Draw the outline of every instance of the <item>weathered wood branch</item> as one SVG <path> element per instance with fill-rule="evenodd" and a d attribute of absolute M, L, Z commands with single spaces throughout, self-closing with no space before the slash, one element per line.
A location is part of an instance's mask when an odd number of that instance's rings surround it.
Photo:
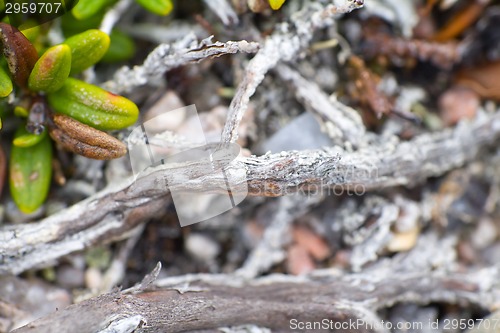
<path fill-rule="evenodd" d="M 227 0 L 204 0 L 205 3 L 210 9 L 214 14 L 218 16 L 224 25 L 230 25 L 239 23 L 239 19 L 233 8 Z"/>
<path fill-rule="evenodd" d="M 321 28 L 334 24 L 333 17 L 351 12 L 362 7 L 364 2 L 361 0 L 340 0 L 332 4 L 323 7 L 316 3 L 307 3 L 301 11 L 292 18 L 293 24 L 284 23 L 276 28 L 276 31 L 263 42 L 261 48 L 246 67 L 244 77 L 237 90 L 230 104 L 226 123 L 223 131 L 222 138 L 223 142 L 235 142 L 238 137 L 237 130 L 243 116 L 247 109 L 250 98 L 255 92 L 257 88 L 263 80 L 268 71 L 275 67 L 280 61 L 290 61 L 296 59 L 300 52 L 308 47 L 315 31 Z"/>
<path fill-rule="evenodd" d="M 290 67 L 285 65 L 278 65 L 276 71 L 283 80 L 289 82 L 294 89 L 296 97 L 305 105 L 308 110 L 329 124 L 327 131 L 331 138 L 341 145 L 346 141 L 357 147 L 363 143 L 366 144 L 367 138 L 366 133 L 366 129 L 358 112 L 330 97 L 324 92 L 319 87 L 315 82 L 308 81 L 297 72 Z"/>
<path fill-rule="evenodd" d="M 246 324 L 254 324 L 276 330 L 291 331 L 291 320 L 306 322 L 332 320 L 332 331 L 353 332 L 387 332 L 385 328 L 376 328 L 381 325 L 374 311 L 402 302 L 410 302 L 422 305 L 438 302 L 463 306 L 474 305 L 488 309 L 499 301 L 498 284 L 493 283 L 500 277 L 498 268 L 490 268 L 480 273 L 445 273 L 441 272 L 391 273 L 380 279 L 373 279 L 368 275 L 357 275 L 338 277 L 331 276 L 318 279 L 311 279 L 302 277 L 274 276 L 252 282 L 245 282 L 232 275 L 209 276 L 208 281 L 203 281 L 203 275 L 173 278 L 176 283 L 157 281 L 156 286 L 164 286 L 136 292 L 119 292 L 102 295 L 58 311 L 18 329 L 16 333 L 59 332 L 103 332 L 107 328 L 122 325 L 122 329 L 113 332 L 182 332 Z M 345 329 L 335 330 L 335 323 L 364 323 Z M 485 274 L 489 275 L 488 284 L 481 277 Z M 123 329 L 125 325 L 129 325 L 127 330 Z"/>
<path fill-rule="evenodd" d="M 139 86 L 156 82 L 162 78 L 163 74 L 169 70 L 191 63 L 195 63 L 208 58 L 218 57 L 227 54 L 233 54 L 238 52 L 253 53 L 257 52 L 260 44 L 253 42 L 242 41 L 212 42 L 213 35 L 199 42 L 194 34 L 190 34 L 181 40 L 172 45 L 168 44 L 161 44 L 154 49 L 147 57 L 142 65 L 131 68 L 124 67 L 117 71 L 112 79 L 102 84 L 104 88 L 115 93 L 119 94 L 130 91 Z"/>
<path fill-rule="evenodd" d="M 472 123 L 462 123 L 455 128 L 432 134 L 424 134 L 406 142 L 389 142 L 352 153 L 332 148 L 314 151 L 286 152 L 255 157 L 236 159 L 226 170 L 227 176 L 245 169 L 249 195 L 257 196 L 281 196 L 293 193 L 310 191 L 314 193 L 320 190 L 332 194 L 344 193 L 348 190 L 361 195 L 365 191 L 400 185 L 410 185 L 427 178 L 440 175 L 474 159 L 481 148 L 496 143 L 500 135 L 500 111 L 488 116 L 482 115 Z M 135 182 L 129 181 L 103 191 L 69 208 L 38 222 L 20 225 L 7 225 L 0 229 L 0 274 L 10 273 L 17 274 L 29 269 L 48 265 L 60 257 L 96 244 L 122 237 L 129 231 L 155 214 L 168 203 L 169 191 L 206 192 L 227 192 L 226 179 L 222 174 L 201 175 L 195 161 L 191 166 L 193 171 L 189 173 L 190 181 L 162 186 L 165 172 L 180 170 L 187 173 L 185 165 L 170 168 L 165 166 L 156 167 L 138 176 Z"/>

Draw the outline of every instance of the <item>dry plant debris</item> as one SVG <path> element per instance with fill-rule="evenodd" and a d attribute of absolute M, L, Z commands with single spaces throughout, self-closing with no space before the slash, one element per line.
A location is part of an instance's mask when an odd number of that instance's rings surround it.
<path fill-rule="evenodd" d="M 500 9 L 498 1 L 476 0 L 369 0 L 253 1 L 237 0 L 173 1 L 174 11 L 165 19 L 147 13 L 128 0 L 108 3 L 99 28 L 108 33 L 119 27 L 133 36 L 138 50 L 133 58 L 119 65 L 101 64 L 85 71 L 81 78 L 132 100 L 141 108 L 139 123 L 152 120 L 165 109 L 197 104 L 204 133 L 212 140 L 242 144 L 242 151 L 222 174 L 204 174 L 202 161 L 150 167 L 134 178 L 127 156 L 104 163 L 59 151 L 53 168 L 58 170 L 46 204 L 30 215 L 20 213 L 4 189 L 0 204 L 0 332 L 114 332 L 280 332 L 315 331 L 303 325 L 327 320 L 332 331 L 355 332 L 483 332 L 485 323 L 495 324 L 500 303 L 500 118 L 498 84 L 500 55 L 498 25 Z M 201 223 L 180 228 L 172 198 L 180 191 L 227 194 L 227 177 L 237 176 L 242 169 L 247 176 L 231 194 L 247 186 L 249 197 L 234 209 Z M 128 129 L 113 133 L 114 137 L 56 114 L 49 130 L 61 145 L 77 137 L 86 156 L 106 158 L 111 150 L 122 156 L 126 144 L 134 141 Z M 186 137 L 197 135 L 193 117 L 181 112 L 155 125 L 150 144 L 159 149 L 190 144 L 171 132 L 177 130 Z M 182 172 L 189 178 L 158 187 L 162 174 Z M 16 129 L 16 122 L 2 121 L 2 147 Z M 0 145 L 0 191 L 8 162 Z M 212 203 L 193 197 L 190 203 L 193 210 L 207 209 Z M 49 37 L 57 40 L 59 32 L 55 24 Z M 343 326 L 352 322 L 363 322 L 364 326 Z"/>

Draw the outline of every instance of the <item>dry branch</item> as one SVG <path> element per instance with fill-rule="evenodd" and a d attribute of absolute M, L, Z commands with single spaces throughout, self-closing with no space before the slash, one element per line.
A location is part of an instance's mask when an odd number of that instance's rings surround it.
<path fill-rule="evenodd" d="M 233 8 L 226 0 L 204 0 L 205 4 L 220 18 L 224 25 L 230 25 L 237 24 L 239 21 L 238 17 Z"/>
<path fill-rule="evenodd" d="M 64 256 L 97 245 L 131 237 L 118 252 L 99 290 L 107 292 L 123 278 L 127 259 L 146 221 L 170 204 L 170 192 L 207 193 L 227 193 L 228 177 L 242 179 L 240 184 L 234 184 L 232 194 L 244 187 L 251 196 L 282 197 L 264 204 L 270 206 L 269 223 L 260 242 L 248 256 L 244 264 L 232 274 L 185 275 L 156 281 L 160 266 L 137 286 L 123 291 L 114 291 L 59 310 L 20 329 L 15 332 L 95 332 L 99 333 L 213 331 L 227 326 L 253 325 L 288 333 L 292 319 L 305 322 L 330 320 L 334 323 L 362 322 L 366 325 L 332 330 L 346 332 L 390 332 L 380 324 L 377 311 L 390 308 L 399 303 L 426 305 L 437 303 L 492 311 L 500 305 L 500 265 L 492 262 L 488 268 L 467 268 L 457 264 L 459 232 L 450 229 L 440 238 L 432 228 L 419 230 L 411 251 L 384 258 L 377 257 L 387 248 L 387 239 L 396 221 L 405 214 L 396 203 L 380 199 L 379 210 L 365 210 L 362 225 L 336 229 L 335 237 L 342 237 L 349 250 L 350 269 L 360 273 L 354 274 L 334 268 L 298 277 L 278 274 L 262 278 L 256 277 L 284 259 L 291 224 L 327 195 L 353 192 L 357 194 L 395 186 L 411 186 L 428 178 L 441 175 L 474 160 L 481 151 L 497 143 L 500 136 L 500 110 L 493 114 L 480 110 L 473 121 L 460 123 L 456 128 L 420 135 L 408 141 L 367 132 L 358 114 L 350 108 L 330 98 L 313 82 L 308 82 L 300 73 L 280 62 L 297 60 L 310 45 L 314 31 L 335 24 L 334 17 L 361 7 L 364 0 L 332 0 L 329 6 L 326 1 L 306 2 L 301 10 L 290 15 L 288 22 L 276 26 L 273 34 L 262 42 L 212 42 L 210 38 L 200 41 L 190 35 L 172 45 L 162 44 L 150 54 L 143 65 L 119 70 L 112 80 L 103 84 L 106 88 L 117 93 L 129 92 L 143 84 L 164 84 L 163 76 L 169 69 L 229 53 L 257 53 L 246 67 L 243 78 L 231 103 L 222 138 L 223 142 L 234 142 L 238 136 L 237 130 L 252 96 L 270 69 L 292 86 L 296 96 L 308 110 L 321 118 L 337 146 L 317 150 L 284 152 L 260 156 L 238 157 L 221 173 L 207 174 L 201 161 L 153 166 L 136 177 L 111 186 L 84 201 L 37 222 L 0 226 L 0 274 L 18 274 L 27 270 L 51 265 Z M 227 0 L 204 0 L 225 25 L 235 23 L 239 20 Z M 101 28 L 109 32 L 131 0 L 122 0 L 105 18 Z M 187 176 L 182 181 L 165 183 L 166 174 L 179 171 Z M 347 237 L 371 230 L 356 242 L 346 243 Z M 345 197 L 345 202 L 362 202 L 351 209 L 358 210 L 368 201 Z M 348 220 L 334 216 L 335 222 L 346 227 Z M 4 303 L 0 294 L 0 321 Z M 235 177 L 245 170 L 246 178 Z M 340 205 L 339 210 L 350 213 Z M 377 260 L 372 266 L 366 264 Z M 307 197 L 296 194 L 307 193 Z"/>
<path fill-rule="evenodd" d="M 475 305 L 489 310 L 498 300 L 498 284 L 493 283 L 500 278 L 498 268 L 490 268 L 479 273 L 453 273 L 433 272 L 403 273 L 399 272 L 386 274 L 381 278 L 371 278 L 379 275 L 375 272 L 366 275 L 324 276 L 318 280 L 304 277 L 274 276 L 250 282 L 238 281 L 241 285 L 235 286 L 237 277 L 230 275 L 209 276 L 208 281 L 203 281 L 203 275 L 173 278 L 176 283 L 184 278 L 184 283 L 171 285 L 167 282 L 157 281 L 156 285 L 164 286 L 132 293 L 120 292 L 103 295 L 58 311 L 15 331 L 19 333 L 56 332 L 102 332 L 111 326 L 130 325 L 128 330 L 118 330 L 114 332 L 131 332 L 137 328 L 139 332 L 179 332 L 246 324 L 253 324 L 278 330 L 290 331 L 290 320 L 307 321 L 319 321 L 326 319 L 336 322 L 363 321 L 367 327 L 358 327 L 354 330 L 337 330 L 344 332 L 386 332 L 385 328 L 371 329 L 369 325 L 381 324 L 374 311 L 402 302 L 410 302 L 424 305 L 434 301 L 462 306 Z M 489 279 L 482 279 L 486 273 Z"/>
<path fill-rule="evenodd" d="M 226 174 L 239 173 L 242 168 L 246 169 L 249 195 L 258 196 L 283 196 L 291 193 L 332 189 L 360 191 L 380 189 L 400 185 L 412 185 L 427 178 L 440 175 L 474 159 L 481 148 L 496 142 L 500 136 L 500 112 L 487 116 L 481 115 L 472 123 L 461 123 L 454 129 L 432 134 L 424 134 L 406 142 L 392 141 L 350 153 L 332 147 L 324 150 L 292 152 L 237 159 L 226 169 Z M 141 174 L 134 183 L 129 182 L 101 192 L 90 198 L 39 222 L 20 225 L 6 226 L 0 229 L 0 274 L 10 273 L 17 274 L 31 268 L 47 265 L 60 257 L 124 235 L 167 204 L 169 190 L 195 192 L 227 192 L 225 178 L 217 174 L 201 176 L 195 172 L 189 175 L 191 179 L 183 183 L 169 184 L 169 188 L 158 185 L 158 181 L 164 179 L 165 172 L 177 169 L 161 166 Z M 186 165 L 176 166 L 186 172 Z M 199 170 L 194 163 L 193 170 Z"/>
<path fill-rule="evenodd" d="M 117 94 L 128 92 L 139 86 L 147 84 L 152 84 L 162 78 L 163 74 L 169 70 L 191 63 L 197 62 L 209 58 L 218 57 L 225 54 L 233 54 L 238 52 L 253 53 L 257 52 L 259 46 L 258 43 L 244 41 L 229 41 L 224 43 L 211 41 L 213 36 L 204 39 L 199 43 L 194 34 L 190 34 L 172 45 L 168 44 L 161 44 L 150 53 L 141 66 L 135 66 L 134 68 L 124 67 L 117 71 L 112 80 L 103 83 L 104 88 Z"/>
<path fill-rule="evenodd" d="M 100 30 L 108 34 L 110 34 L 113 28 L 119 19 L 120 19 L 130 6 L 132 2 L 131 0 L 121 0 L 111 8 L 105 15 L 102 21 L 100 26 Z"/>
<path fill-rule="evenodd" d="M 327 132 L 337 143 L 342 144 L 347 141 L 356 146 L 359 146 L 367 140 L 366 129 L 359 114 L 353 109 L 335 100 L 328 97 L 319 87 L 316 83 L 307 80 L 291 68 L 284 65 L 278 65 L 276 71 L 284 81 L 290 81 L 294 88 L 297 97 L 308 109 L 327 123 Z"/>
<path fill-rule="evenodd" d="M 227 142 L 235 142 L 238 137 L 237 131 L 240 122 L 244 114 L 247 109 L 250 98 L 255 92 L 257 88 L 263 80 L 267 72 L 276 66 L 280 61 L 290 61 L 297 58 L 301 51 L 308 47 L 314 33 L 318 29 L 334 24 L 332 16 L 348 13 L 363 6 L 363 0 L 340 0 L 332 4 L 322 7 L 315 3 L 307 3 L 300 13 L 293 17 L 293 24 L 284 23 L 276 27 L 276 31 L 264 41 L 262 47 L 259 51 L 246 67 L 243 80 L 239 85 L 235 95 L 230 104 L 227 119 L 222 136 L 222 141 Z"/>

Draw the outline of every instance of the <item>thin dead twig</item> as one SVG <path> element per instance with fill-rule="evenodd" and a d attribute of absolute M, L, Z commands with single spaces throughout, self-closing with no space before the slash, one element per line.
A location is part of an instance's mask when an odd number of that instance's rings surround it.
<path fill-rule="evenodd" d="M 224 25 L 228 25 L 237 24 L 239 21 L 238 17 L 233 8 L 226 0 L 204 0 L 205 4 L 220 18 Z"/>
<path fill-rule="evenodd" d="M 135 66 L 134 68 L 124 67 L 116 72 L 113 79 L 102 84 L 104 88 L 118 94 L 130 91 L 139 86 L 147 84 L 153 84 L 161 78 L 166 71 L 191 63 L 198 62 L 205 59 L 216 57 L 226 54 L 233 54 L 238 52 L 251 53 L 256 53 L 259 47 L 258 43 L 244 41 L 213 42 L 211 36 L 198 42 L 194 34 L 189 34 L 183 39 L 173 44 L 161 44 L 150 53 L 141 66 Z"/>
<path fill-rule="evenodd" d="M 268 71 L 275 67 L 281 61 L 290 61 L 296 58 L 300 53 L 300 51 L 308 47 L 315 31 L 320 28 L 333 24 L 332 16 L 348 13 L 363 6 L 363 0 L 338 0 L 335 5 L 330 5 L 318 9 L 318 3 L 312 4 L 307 3 L 302 11 L 292 18 L 293 25 L 286 23 L 277 26 L 276 31 L 263 42 L 263 46 L 250 62 L 246 68 L 243 80 L 239 85 L 235 95 L 230 104 L 226 123 L 223 131 L 222 138 L 222 142 L 235 142 L 238 137 L 237 130 L 244 113 L 247 109 L 250 98 L 255 92 L 257 88 L 263 80 Z"/>
<path fill-rule="evenodd" d="M 131 0 L 121 0 L 116 4 L 108 11 L 106 13 L 102 21 L 100 26 L 100 30 L 108 34 L 110 34 L 113 28 L 120 18 L 130 6 L 132 2 Z"/>
<path fill-rule="evenodd" d="M 330 135 L 338 144 L 343 144 L 346 140 L 357 147 L 366 141 L 366 129 L 359 114 L 353 109 L 329 97 L 320 89 L 316 83 L 308 81 L 297 72 L 285 65 L 280 64 L 276 69 L 276 71 L 284 81 L 290 81 L 295 89 L 295 93 L 297 97 L 309 110 L 322 119 L 328 124 L 327 128 Z"/>

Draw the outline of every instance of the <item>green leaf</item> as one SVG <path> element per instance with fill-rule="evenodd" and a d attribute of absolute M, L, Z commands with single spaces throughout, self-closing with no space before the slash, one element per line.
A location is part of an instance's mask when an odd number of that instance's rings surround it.
<path fill-rule="evenodd" d="M 30 75 L 28 83 L 29 89 L 35 91 L 54 92 L 60 89 L 70 74 L 71 66 L 71 50 L 69 46 L 64 44 L 57 45 L 50 48 L 42 55 L 35 65 Z"/>
<path fill-rule="evenodd" d="M 46 134 L 39 143 L 27 148 L 24 148 L 13 145 L 11 151 L 9 179 L 11 194 L 16 204 L 23 213 L 32 213 L 43 204 L 49 192 L 52 173 L 51 163 L 52 161 L 52 146 L 49 138 Z M 21 128 L 16 134 L 16 138 L 24 132 Z"/>
<path fill-rule="evenodd" d="M 64 36 L 68 38 L 68 37 L 76 35 L 90 29 L 97 29 L 100 25 L 105 13 L 106 12 L 102 11 L 93 16 L 92 16 L 87 19 L 83 20 L 79 20 L 73 15 L 71 11 L 62 16 L 61 23 L 61 27 L 63 31 Z"/>
<path fill-rule="evenodd" d="M 109 36 L 105 33 L 96 29 L 91 29 L 73 36 L 67 39 L 64 43 L 70 47 L 72 55 L 71 74 L 76 74 L 88 68 L 98 62 L 102 58 L 109 48 L 110 40 Z"/>
<path fill-rule="evenodd" d="M 97 14 L 105 8 L 114 2 L 114 0 L 80 0 L 76 6 L 72 10 L 72 15 L 79 20 L 84 20 L 89 18 Z"/>
<path fill-rule="evenodd" d="M 129 37 L 123 33 L 117 30 L 113 30 L 110 35 L 110 46 L 107 52 L 101 60 L 104 62 L 115 62 L 124 61 L 130 59 L 135 53 L 135 45 L 133 40 Z"/>
<path fill-rule="evenodd" d="M 16 106 L 15 105 L 14 111 L 14 115 L 18 117 L 27 118 L 29 114 L 29 113 L 28 109 L 27 109 L 22 106 L 18 106 L 20 105 Z"/>
<path fill-rule="evenodd" d="M 173 7 L 171 0 L 136 0 L 136 2 L 149 11 L 158 15 L 164 16 L 169 14 L 172 11 Z"/>
<path fill-rule="evenodd" d="M 46 135 L 46 131 L 42 132 L 43 133 L 39 135 L 30 133 L 26 129 L 24 129 L 19 130 L 18 135 L 14 138 L 13 143 L 14 146 L 21 147 L 25 148 L 33 146 L 39 143 Z"/>
<path fill-rule="evenodd" d="M 133 124 L 137 121 L 139 111 L 135 103 L 122 96 L 116 95 L 91 84 L 72 78 L 68 78 L 61 89 L 56 92 L 47 95 L 48 102 L 56 112 L 64 114 L 92 127 L 102 130 L 115 130 L 124 128 Z"/>
<path fill-rule="evenodd" d="M 3 98 L 9 95 L 13 90 L 13 84 L 11 79 L 8 74 L 1 65 L 0 67 L 0 98 Z"/>
<path fill-rule="evenodd" d="M 19 27 L 20 30 L 23 34 L 31 43 L 35 44 L 36 40 L 40 37 L 41 33 L 42 33 L 40 25 L 36 24 L 36 20 L 30 19 L 26 22 L 25 26 L 27 27 L 26 29 L 23 25 Z"/>

